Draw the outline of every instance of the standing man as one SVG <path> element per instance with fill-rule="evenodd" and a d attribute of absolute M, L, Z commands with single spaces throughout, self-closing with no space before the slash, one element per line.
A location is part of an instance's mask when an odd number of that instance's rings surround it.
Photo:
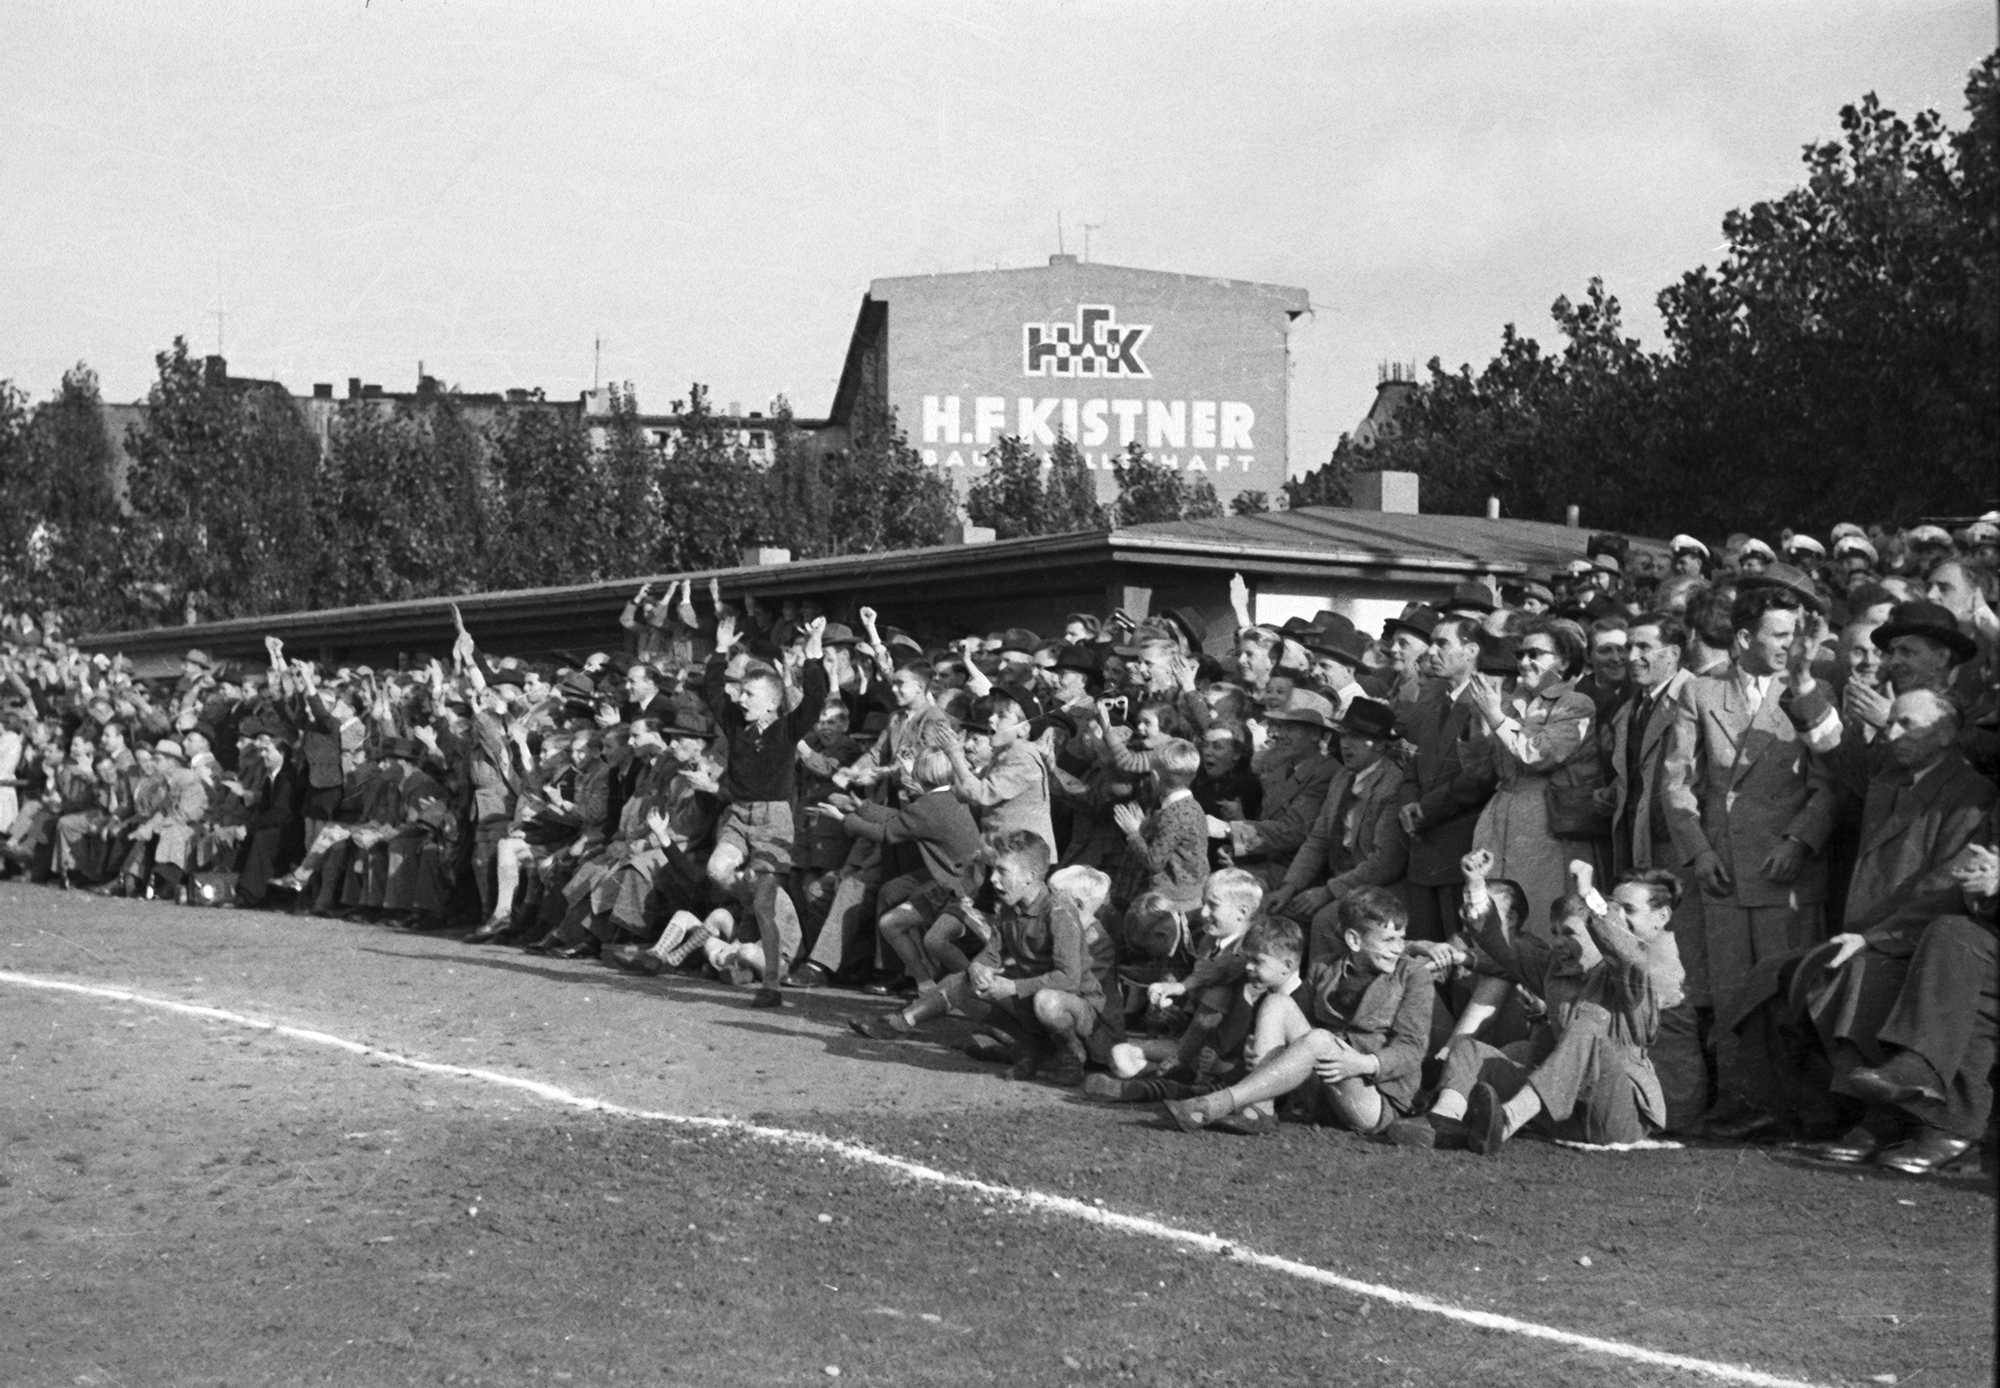
<path fill-rule="evenodd" d="M 1726 673 L 1686 683 L 1672 706 L 1663 771 L 1666 818 L 1680 861 L 1691 863 L 1702 892 L 1703 938 L 1710 996 L 1723 997 L 1744 983 L 1757 963 L 1811 947 L 1825 938 L 1826 864 L 1822 852 L 1835 824 L 1835 800 L 1821 757 L 1839 743 L 1840 723 L 1830 700 L 1811 675 L 1810 658 L 1821 623 L 1807 620 L 1801 595 L 1784 586 L 1754 586 L 1740 590 L 1731 610 L 1732 662 Z M 1713 1136 L 1742 1136 L 1739 1126 L 1762 1127 L 1763 1115 L 1748 1113 L 1740 1095 L 1726 1095 L 1711 1119 Z M 1719 1066 L 1729 1072 L 1738 1037 L 1729 1031 L 1717 1037 Z"/>
<path fill-rule="evenodd" d="M 1401 825 L 1411 840 L 1404 894 L 1409 910 L 1408 937 L 1415 940 L 1444 941 L 1456 925 L 1461 884 L 1460 860 L 1469 852 L 1480 814 L 1497 786 L 1497 773 L 1485 744 L 1484 726 L 1467 696 L 1486 637 L 1478 622 L 1459 617 L 1439 619 L 1430 632 L 1430 660 L 1439 678 L 1425 688 L 1415 702 L 1397 709 L 1399 732 L 1415 748 L 1405 765 L 1406 797 L 1413 799 L 1400 810 Z"/>

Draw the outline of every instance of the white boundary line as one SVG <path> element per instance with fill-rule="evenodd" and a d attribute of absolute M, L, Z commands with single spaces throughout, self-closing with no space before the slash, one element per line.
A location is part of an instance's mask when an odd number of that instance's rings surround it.
<path fill-rule="evenodd" d="M 476 1080 L 519 1090 L 555 1104 L 632 1119 L 738 1133 L 767 1142 L 889 1171 L 912 1180 L 973 1193 L 1032 1211 L 1066 1216 L 1102 1227 L 1172 1243 L 1354 1295 L 1484 1329 L 1540 1340 L 1644 1365 L 1678 1370 L 1725 1382 L 1765 1388 L 1822 1388 L 1815 1384 L 1750 1368 L 1665 1352 L 1454 1305 L 1392 1287 L 1352 1279 L 1314 1265 L 1249 1249 L 1220 1237 L 1098 1207 L 1073 1198 L 998 1185 L 932 1168 L 861 1145 L 814 1133 L 749 1123 L 741 1120 L 638 1110 L 581 1095 L 544 1082 L 470 1067 L 420 1060 L 325 1032 L 281 1024 L 214 1007 L 152 997 L 117 988 L 68 982 L 0 970 L 0 983 L 124 1002 L 262 1031 L 429 1074 Z"/>

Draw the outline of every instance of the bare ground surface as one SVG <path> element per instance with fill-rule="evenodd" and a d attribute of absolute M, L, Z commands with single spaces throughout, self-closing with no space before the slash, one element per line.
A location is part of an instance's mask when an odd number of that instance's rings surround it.
<path fill-rule="evenodd" d="M 1057 1216 L 1037 1215 L 743 1137 L 586 1114 L 479 1081 L 429 1076 L 274 1035 L 112 1000 L 0 985 L 0 1384 L 829 1383 L 907 1384 L 1696 1383 L 1694 1376 L 1475 1328 Z M 1043 1085 L 1017 1085 L 942 1046 L 862 1042 L 844 1024 L 882 1005 L 852 994 L 792 994 L 780 1013 L 748 1011 L 746 995 L 692 980 L 630 980 L 606 969 L 340 923 L 101 900 L 0 883 L 0 970 L 132 990 L 326 1031 L 406 1055 L 531 1077 L 636 1109 L 747 1117 L 860 1141 L 941 1169 L 1096 1201 L 1377 1283 L 1571 1330 L 1824 1383 L 1984 1384 L 1993 1381 L 1994 1203 L 1990 1178 L 1920 1181 L 1799 1166 L 1757 1149 L 1712 1147 L 1610 1157 L 1521 1142 L 1497 1160 L 1398 1150 L 1301 1127 L 1264 1140 L 1173 1133 L 1148 1110 L 1105 1109 Z"/>

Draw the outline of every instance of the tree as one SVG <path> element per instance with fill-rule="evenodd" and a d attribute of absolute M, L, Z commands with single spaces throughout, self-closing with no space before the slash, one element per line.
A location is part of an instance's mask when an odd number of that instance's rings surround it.
<path fill-rule="evenodd" d="M 482 564 L 484 586 L 495 588 L 529 587 L 586 581 L 600 576 L 603 484 L 598 451 L 591 448 L 581 420 L 574 411 L 551 406 L 537 393 L 528 405 L 509 410 L 488 433 L 486 519 Z"/>
<path fill-rule="evenodd" d="M 1002 436 L 987 454 L 988 472 L 971 483 L 966 496 L 967 515 L 973 524 L 992 528 L 1000 539 L 1108 528 L 1109 518 L 1095 500 L 1095 480 L 1072 442 L 1060 433 L 1046 460 L 1017 436 Z"/>
<path fill-rule="evenodd" d="M 1344 439 L 1327 467 L 1286 488 L 1294 504 L 1324 504 L 1360 465 L 1420 472 L 1428 509 L 1477 513 L 1495 495 L 1506 514 L 1555 520 L 1576 503 L 1591 524 L 1660 535 L 1827 527 L 1841 520 L 1890 520 L 1975 509 L 1994 495 L 1993 464 L 2000 451 L 2000 217 L 2000 55 L 1989 55 L 1967 82 L 1968 125 L 1955 133 L 1932 111 L 1905 122 L 1871 96 L 1841 110 L 1842 139 L 1807 147 L 1804 185 L 1724 217 L 1727 252 L 1716 268 L 1696 267 L 1658 296 L 1666 350 L 1651 353 L 1623 333 L 1618 302 L 1594 279 L 1581 302 L 1559 298 L 1551 311 L 1565 345 L 1553 355 L 1508 324 L 1498 354 L 1479 373 L 1429 363 L 1429 378 L 1402 406 L 1398 431 L 1367 455 Z"/>
<path fill-rule="evenodd" d="M 1136 440 L 1112 464 L 1119 495 L 1113 506 L 1119 525 L 1220 517 L 1224 513 L 1220 502 L 1206 476 L 1190 479 L 1184 474 L 1153 460 Z"/>
<path fill-rule="evenodd" d="M 478 438 L 465 421 L 456 396 L 425 380 L 416 402 L 387 407 L 378 400 L 343 401 L 333 420 L 312 503 L 320 542 L 313 594 L 314 606 L 354 605 L 466 592 L 479 583 L 482 515 Z"/>
<path fill-rule="evenodd" d="M 188 620 L 225 618 L 304 606 L 316 566 L 311 498 L 319 449 L 284 390 L 270 383 L 232 381 L 224 375 L 219 358 L 200 362 L 190 357 L 185 340 L 177 338 L 171 350 L 156 355 L 159 379 L 150 392 L 148 418 L 128 432 L 134 564 L 158 584 L 171 612 Z"/>
<path fill-rule="evenodd" d="M 958 521 L 958 504 L 952 484 L 923 462 L 889 412 L 867 402 L 857 407 L 848 448 L 821 460 L 822 515 L 829 533 L 824 548 L 806 548 L 800 553 L 868 553 L 945 544 Z"/>
<path fill-rule="evenodd" d="M 598 567 L 605 578 L 650 571 L 657 564 L 665 532 L 660 477 L 663 459 L 662 450 L 640 426 L 636 392 L 630 382 L 610 387 L 610 418 L 605 428 L 598 473 L 601 484 L 602 529 Z"/>
<path fill-rule="evenodd" d="M 1230 500 L 1229 507 L 1231 513 L 1237 515 L 1263 514 L 1272 511 L 1272 499 L 1269 493 L 1259 490 L 1243 490 Z M 1281 491 L 1279 499 L 1281 507 L 1285 497 Z"/>
<path fill-rule="evenodd" d="M 738 564 L 742 547 L 767 538 L 762 532 L 767 523 L 762 476 L 739 446 L 728 440 L 709 403 L 706 387 L 693 383 L 687 401 L 673 401 L 672 411 L 680 417 L 676 439 L 667 451 L 659 473 L 663 502 L 661 568 L 673 572 Z"/>

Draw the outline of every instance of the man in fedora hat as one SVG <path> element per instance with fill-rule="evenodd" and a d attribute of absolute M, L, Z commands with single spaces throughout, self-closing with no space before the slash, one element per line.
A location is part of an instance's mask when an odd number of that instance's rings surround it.
<path fill-rule="evenodd" d="M 1341 900 L 1362 886 L 1392 887 L 1403 879 L 1408 859 L 1408 839 L 1398 815 L 1408 794 L 1401 769 L 1388 754 L 1394 740 L 1394 711 L 1386 704 L 1363 697 L 1352 700 L 1337 723 L 1341 769 L 1332 781 L 1321 810 L 1278 886 L 1264 899 L 1266 914 L 1284 914 L 1311 926 L 1307 959 L 1316 962 L 1330 956 L 1337 938 L 1336 910 Z"/>
<path fill-rule="evenodd" d="M 1413 703 L 1421 696 L 1425 659 L 1429 652 L 1432 633 L 1441 618 L 1436 609 L 1422 602 L 1411 602 L 1396 616 L 1384 622 L 1378 646 L 1387 660 L 1387 684 L 1371 693 L 1395 707 Z"/>
<path fill-rule="evenodd" d="M 1270 887 L 1282 881 L 1291 855 L 1300 847 L 1322 807 L 1340 764 L 1328 751 L 1336 720 L 1331 702 L 1315 692 L 1299 689 L 1292 691 L 1285 704 L 1265 714 L 1271 737 L 1257 769 L 1262 789 L 1260 819 L 1225 821 L 1209 816 L 1210 837 L 1225 838 L 1235 863 L 1258 875 Z"/>

